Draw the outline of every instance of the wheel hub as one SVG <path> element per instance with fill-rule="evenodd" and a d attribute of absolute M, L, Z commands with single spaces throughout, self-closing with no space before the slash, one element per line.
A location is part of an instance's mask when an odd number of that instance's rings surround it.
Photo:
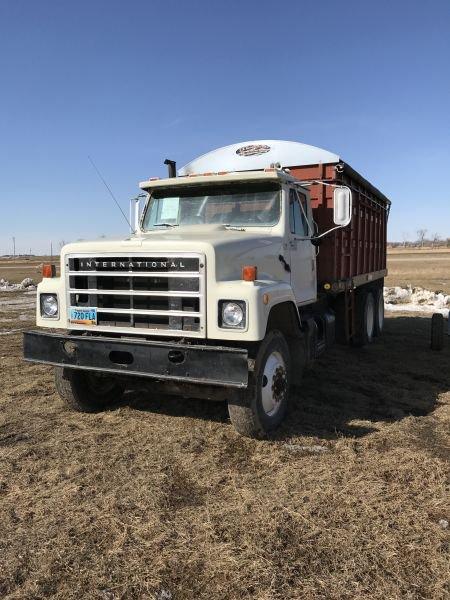
<path fill-rule="evenodd" d="M 375 310 L 373 296 L 370 294 L 367 299 L 366 320 L 366 332 L 368 340 L 372 340 L 374 332 L 375 316 Z"/>
<path fill-rule="evenodd" d="M 267 359 L 265 366 L 261 384 L 261 396 L 263 411 L 269 416 L 273 416 L 279 409 L 287 393 L 287 377 L 285 364 L 282 356 L 280 352 L 274 351 Z"/>
<path fill-rule="evenodd" d="M 94 393 L 101 394 L 105 395 L 109 393 L 113 390 L 115 386 L 115 382 L 106 376 L 101 374 L 96 374 L 88 373 L 87 378 L 88 382 L 91 389 Z"/>
<path fill-rule="evenodd" d="M 272 391 L 274 398 L 279 403 L 283 398 L 285 394 L 286 388 L 286 375 L 284 367 L 279 366 L 276 370 L 274 376 L 273 375 Z"/>

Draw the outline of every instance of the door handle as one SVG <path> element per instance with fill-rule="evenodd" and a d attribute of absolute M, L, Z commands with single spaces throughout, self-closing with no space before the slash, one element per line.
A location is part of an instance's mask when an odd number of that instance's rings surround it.
<path fill-rule="evenodd" d="M 279 261 L 283 264 L 285 271 L 290 272 L 291 270 L 290 265 L 288 264 L 283 256 L 283 255 L 280 254 L 278 257 Z"/>

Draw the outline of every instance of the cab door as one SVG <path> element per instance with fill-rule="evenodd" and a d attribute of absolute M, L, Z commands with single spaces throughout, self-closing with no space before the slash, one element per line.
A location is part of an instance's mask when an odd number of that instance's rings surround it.
<path fill-rule="evenodd" d="M 306 196 L 293 188 L 289 188 L 289 237 L 288 241 L 290 253 L 291 283 L 298 304 L 308 303 L 315 300 L 317 292 L 316 287 L 316 251 L 315 246 L 311 243 L 310 238 L 312 234 L 312 216 L 310 207 L 308 204 Z"/>

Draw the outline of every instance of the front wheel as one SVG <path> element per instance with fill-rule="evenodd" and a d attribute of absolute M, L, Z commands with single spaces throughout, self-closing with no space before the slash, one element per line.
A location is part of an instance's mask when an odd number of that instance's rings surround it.
<path fill-rule="evenodd" d="M 111 377 L 93 372 L 59 367 L 55 367 L 55 384 L 57 391 L 60 396 L 72 410 L 80 412 L 97 412 L 118 401 L 122 396 L 124 391 L 121 385 Z"/>
<path fill-rule="evenodd" d="M 282 333 L 278 331 L 271 331 L 263 340 L 257 354 L 254 372 L 250 374 L 249 385 L 245 396 L 238 401 L 234 399 L 229 401 L 228 408 L 231 421 L 238 433 L 245 436 L 258 438 L 262 437 L 277 427 L 282 421 L 287 411 L 291 378 L 291 363 L 288 345 Z"/>

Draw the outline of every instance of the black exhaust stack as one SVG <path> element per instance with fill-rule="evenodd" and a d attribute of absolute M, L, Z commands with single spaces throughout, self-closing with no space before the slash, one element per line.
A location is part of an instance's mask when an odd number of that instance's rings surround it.
<path fill-rule="evenodd" d="M 165 165 L 168 165 L 168 174 L 169 178 L 175 178 L 177 177 L 176 170 L 176 162 L 172 160 L 166 159 L 164 162 Z"/>

